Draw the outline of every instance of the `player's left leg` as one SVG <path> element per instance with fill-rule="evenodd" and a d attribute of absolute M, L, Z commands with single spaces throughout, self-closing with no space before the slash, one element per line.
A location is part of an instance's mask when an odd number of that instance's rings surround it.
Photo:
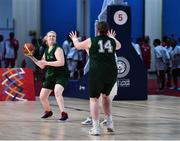
<path fill-rule="evenodd" d="M 63 91 L 64 91 L 64 87 L 62 85 L 58 84 L 56 84 L 54 90 L 55 97 L 58 105 L 61 113 L 61 117 L 60 120 L 64 120 L 63 121 L 68 119 L 68 115 L 65 111 L 64 113 L 64 99 L 62 95 Z"/>
<path fill-rule="evenodd" d="M 44 115 L 40 118 L 47 118 L 52 116 L 53 114 L 51 110 L 50 105 L 48 99 L 49 96 L 52 91 L 51 89 L 43 88 L 42 87 L 40 94 L 40 96 L 39 97 L 44 110 Z"/>
<path fill-rule="evenodd" d="M 117 83 L 116 81 L 110 93 L 109 97 L 111 102 L 112 102 L 114 98 L 117 94 L 118 86 L 117 87 Z M 106 116 L 105 119 L 99 124 L 103 125 L 106 125 L 107 121 Z M 100 106 L 104 113 L 102 102 L 103 104 L 102 99 L 102 93 L 100 99 L 101 99 L 100 102 L 101 100 L 100 105 Z"/>

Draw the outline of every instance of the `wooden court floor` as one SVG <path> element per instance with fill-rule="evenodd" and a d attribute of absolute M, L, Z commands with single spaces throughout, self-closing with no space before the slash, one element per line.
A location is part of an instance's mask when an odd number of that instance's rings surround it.
<path fill-rule="evenodd" d="M 65 104 L 66 110 L 69 114 L 69 120 L 65 122 L 58 121 L 58 108 L 54 97 L 50 97 L 50 103 L 52 107 L 54 114 L 52 118 L 47 120 L 42 120 L 40 117 L 43 111 L 38 97 L 36 101 L 18 102 L 0 102 L 0 140 L 176 140 L 180 140 L 180 97 L 162 96 L 149 96 L 148 101 L 113 101 L 113 115 L 115 127 L 115 133 L 110 135 L 106 133 L 106 129 L 105 126 L 101 126 L 102 130 L 102 136 L 92 136 L 87 133 L 92 126 L 83 126 L 80 124 L 89 114 L 89 101 L 80 99 L 72 98 L 65 98 Z M 103 119 L 103 114 L 101 114 L 101 119 Z"/>

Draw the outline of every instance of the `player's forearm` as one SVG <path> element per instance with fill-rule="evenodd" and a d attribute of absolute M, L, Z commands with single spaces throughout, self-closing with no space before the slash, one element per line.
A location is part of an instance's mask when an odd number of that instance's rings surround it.
<path fill-rule="evenodd" d="M 121 44 L 118 40 L 114 40 L 116 41 L 116 50 L 120 49 L 121 48 Z"/>
<path fill-rule="evenodd" d="M 36 65 L 42 69 L 46 68 L 45 67 L 45 66 L 40 64 L 38 60 L 34 57 L 33 56 L 29 56 L 29 57 Z"/>
<path fill-rule="evenodd" d="M 47 62 L 47 66 L 52 66 L 57 67 L 64 66 L 65 62 L 64 64 L 64 61 L 54 61 L 52 62 Z"/>
<path fill-rule="evenodd" d="M 80 49 L 81 49 L 81 45 L 79 41 L 78 42 L 78 38 L 76 38 L 72 39 L 72 40 L 75 48 Z"/>
<path fill-rule="evenodd" d="M 46 68 L 45 67 L 45 66 L 40 63 L 38 62 L 40 61 L 35 62 L 37 61 L 33 61 L 36 65 L 42 69 Z"/>
<path fill-rule="evenodd" d="M 36 65 L 42 69 L 46 68 L 44 67 L 46 66 L 42 65 L 37 62 L 36 64 L 35 62 Z"/>
<path fill-rule="evenodd" d="M 115 40 L 116 44 L 116 50 L 120 49 L 121 47 L 121 43 L 114 37 L 110 37 L 113 38 Z"/>
<path fill-rule="evenodd" d="M 107 36 L 109 36 L 109 37 L 115 40 L 116 44 L 116 50 L 120 49 L 121 47 L 121 43 L 115 38 L 115 34 L 111 34 Z"/>

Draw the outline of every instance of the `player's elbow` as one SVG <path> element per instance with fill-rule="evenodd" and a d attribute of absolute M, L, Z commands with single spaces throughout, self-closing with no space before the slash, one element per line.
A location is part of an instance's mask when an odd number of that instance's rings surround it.
<path fill-rule="evenodd" d="M 46 67 L 44 66 L 38 66 L 42 69 L 44 69 Z"/>
<path fill-rule="evenodd" d="M 118 42 L 116 44 L 116 50 L 119 50 L 121 48 L 121 44 L 122 43 Z"/>
<path fill-rule="evenodd" d="M 75 48 L 78 50 L 83 49 L 80 47 L 82 46 L 78 44 L 74 46 L 76 47 Z"/>
<path fill-rule="evenodd" d="M 64 61 L 59 61 L 58 66 L 64 66 L 65 65 L 65 61 L 63 60 Z"/>

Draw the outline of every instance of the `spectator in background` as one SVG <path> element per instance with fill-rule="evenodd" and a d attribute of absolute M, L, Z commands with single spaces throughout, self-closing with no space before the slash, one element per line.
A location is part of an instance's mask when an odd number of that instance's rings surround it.
<path fill-rule="evenodd" d="M 140 46 L 142 56 L 144 64 L 146 68 L 146 69 L 150 69 L 151 61 L 150 63 L 151 59 L 151 48 L 149 44 L 149 36 L 145 36 L 143 39 L 142 44 Z"/>
<path fill-rule="evenodd" d="M 37 35 L 36 31 L 31 31 L 30 30 L 29 35 L 31 38 L 31 42 L 34 46 L 35 47 L 35 51 L 33 55 L 36 59 L 40 60 L 42 57 L 43 56 L 46 45 L 44 43 L 43 45 L 42 39 L 37 37 Z M 36 64 L 35 66 L 35 72 L 34 77 L 35 75 L 35 80 L 42 80 L 43 76 L 44 70 L 40 69 Z"/>
<path fill-rule="evenodd" d="M 173 83 L 173 87 L 172 85 L 171 89 L 178 89 L 178 77 L 180 77 L 180 46 L 177 45 L 177 41 L 174 41 L 172 45 L 173 49 L 171 53 L 172 61 L 172 69 Z M 179 39 L 179 44 L 180 42 L 180 37 Z"/>
<path fill-rule="evenodd" d="M 135 41 L 137 42 L 135 43 L 132 42 L 132 45 L 140 58 L 141 58 L 142 61 L 142 58 L 143 60 L 142 55 L 140 47 L 141 43 L 141 38 L 139 38 Z"/>
<path fill-rule="evenodd" d="M 79 54 L 78 65 L 77 66 L 79 78 L 82 78 L 84 74 L 84 67 L 88 59 L 88 55 L 86 51 L 84 50 L 78 50 Z M 86 39 L 85 37 L 81 37 L 79 41 L 82 41 Z"/>
<path fill-rule="evenodd" d="M 79 79 L 83 74 L 83 69 L 84 65 L 83 62 L 84 56 L 83 58 L 84 51 L 82 50 L 78 50 L 75 48 L 73 43 L 72 42 L 71 47 L 67 55 L 67 59 L 68 69 L 70 73 L 70 78 L 73 79 Z M 79 36 L 79 32 L 77 30 L 77 35 L 78 41 L 82 41 L 82 37 Z"/>
<path fill-rule="evenodd" d="M 35 48 L 34 57 L 37 59 L 41 59 L 39 55 L 39 49 L 41 45 L 41 41 L 37 38 L 37 34 L 36 31 L 30 31 L 29 35 L 31 38 L 31 42 L 34 46 Z"/>
<path fill-rule="evenodd" d="M 170 88 L 171 87 L 171 83 L 172 75 L 171 76 L 172 72 L 171 74 L 172 68 L 172 62 L 171 53 L 173 49 L 171 45 L 173 41 L 172 39 L 168 38 L 167 38 L 166 42 L 166 46 L 165 47 L 170 57 L 167 63 L 167 68 L 166 72 L 167 76 L 167 83 L 166 84 L 167 88 Z"/>
<path fill-rule="evenodd" d="M 19 43 L 17 39 L 15 38 L 15 34 L 12 32 L 10 32 L 9 37 L 9 39 L 6 39 L 5 42 L 5 66 L 6 68 L 9 67 L 13 68 L 15 66 L 15 62 L 17 58 L 17 54 L 19 47 Z"/>
<path fill-rule="evenodd" d="M 68 54 L 67 55 L 67 59 L 68 69 L 70 73 L 70 78 L 73 79 L 77 79 L 77 68 L 78 60 L 79 56 L 78 51 L 74 46 L 72 46 Z"/>
<path fill-rule="evenodd" d="M 42 38 L 38 38 L 37 35 L 36 31 L 30 31 L 29 35 L 31 38 L 31 42 L 34 46 L 35 47 L 35 51 L 33 56 L 37 59 L 41 59 L 44 53 L 45 47 L 46 49 L 46 44 L 44 43 Z"/>
<path fill-rule="evenodd" d="M 165 86 L 165 72 L 167 68 L 167 64 L 166 66 L 167 61 L 169 58 L 167 51 L 164 47 L 161 46 L 161 41 L 159 39 L 155 39 L 153 42 L 154 48 L 155 46 L 154 50 L 155 60 L 155 65 L 157 73 L 157 80 L 158 88 L 159 90 L 163 90 Z"/>
<path fill-rule="evenodd" d="M 72 45 L 72 41 L 69 36 L 70 35 L 67 35 L 66 40 L 63 42 L 62 47 L 64 51 L 65 55 L 66 58 L 70 50 Z"/>
<path fill-rule="evenodd" d="M 1 64 L 3 63 L 5 50 L 4 45 L 4 40 L 3 42 L 4 38 L 3 35 L 0 35 L 0 69 L 3 65 Z"/>
<path fill-rule="evenodd" d="M 163 36 L 161 44 L 164 48 L 165 47 L 167 46 L 167 42 L 168 36 Z"/>

